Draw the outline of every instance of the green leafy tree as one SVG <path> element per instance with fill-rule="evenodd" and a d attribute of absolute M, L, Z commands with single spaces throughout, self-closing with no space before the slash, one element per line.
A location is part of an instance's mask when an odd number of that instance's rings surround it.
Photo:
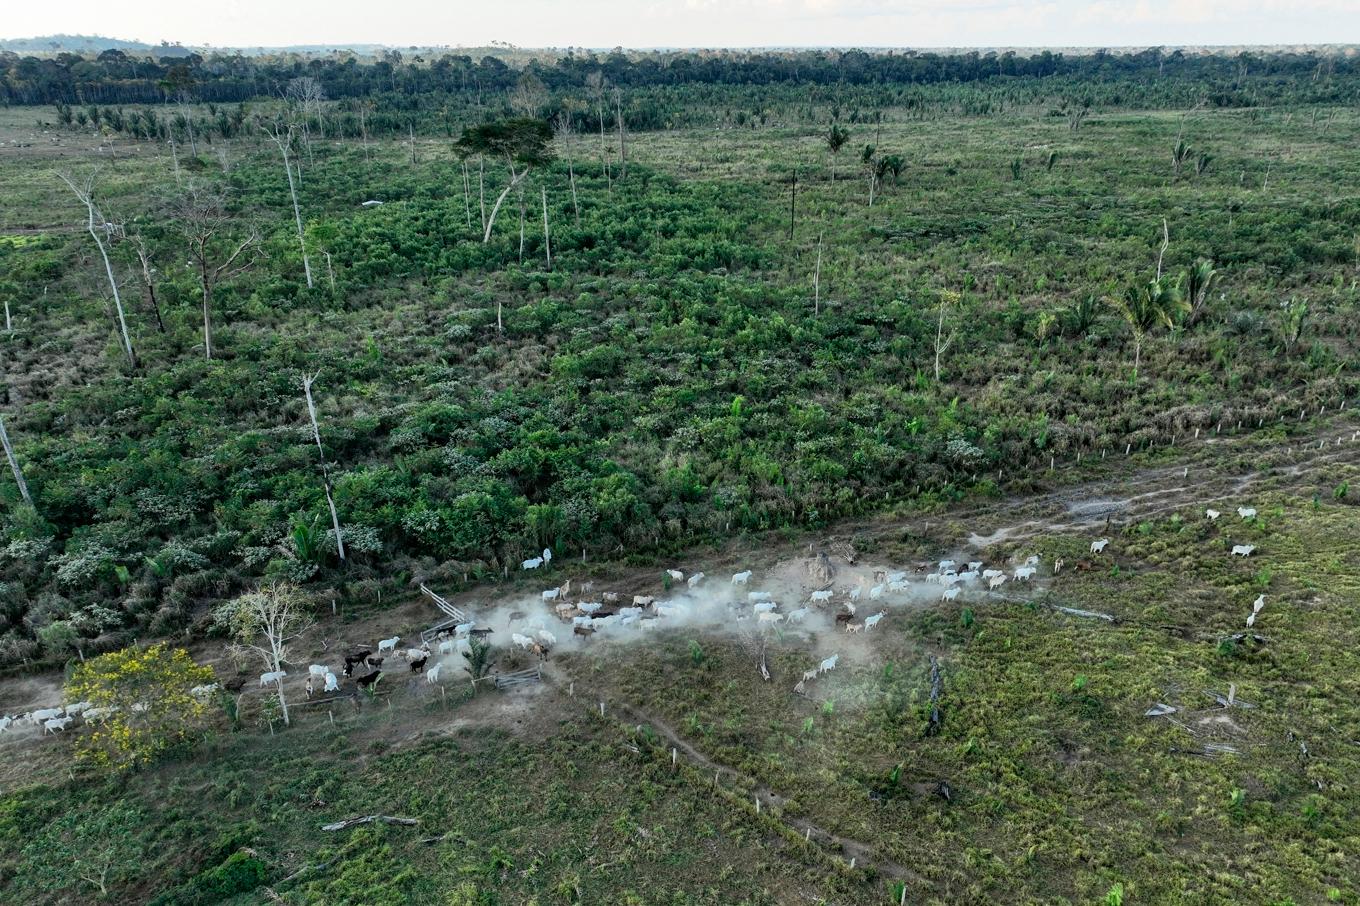
<path fill-rule="evenodd" d="M 1187 325 L 1193 325 L 1202 317 L 1209 294 L 1217 278 L 1217 273 L 1211 260 L 1199 259 L 1186 272 L 1184 279 L 1185 287 L 1185 301 L 1188 307 L 1186 319 Z"/>
<path fill-rule="evenodd" d="M 98 766 L 122 770 L 144 767 L 168 751 L 190 744 L 205 732 L 208 706 L 203 697 L 193 695 L 193 688 L 213 682 L 212 668 L 195 663 L 186 650 L 159 643 L 148 647 L 131 647 L 93 658 L 78 665 L 64 689 L 69 701 L 88 701 L 105 714 L 91 723 L 90 731 L 80 736 L 78 754 Z"/>
<path fill-rule="evenodd" d="M 849 132 L 837 123 L 832 123 L 826 135 L 826 143 L 832 155 L 831 182 L 835 183 L 836 163 L 840 152 L 849 140 L 850 136 Z"/>
<path fill-rule="evenodd" d="M 548 163 L 552 157 L 551 143 L 553 136 L 552 127 L 545 121 L 530 117 L 514 117 L 468 127 L 463 133 L 456 146 L 460 154 L 500 158 L 504 160 L 511 177 L 509 182 L 498 197 L 488 217 L 484 234 L 484 243 L 488 243 L 498 213 L 510 191 L 517 187 L 533 168 Z"/>

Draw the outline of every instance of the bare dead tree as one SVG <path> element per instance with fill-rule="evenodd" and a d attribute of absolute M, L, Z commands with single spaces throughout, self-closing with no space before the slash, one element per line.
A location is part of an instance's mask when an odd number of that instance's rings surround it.
<path fill-rule="evenodd" d="M 941 368 L 941 358 L 953 342 L 957 333 L 956 329 L 952 329 L 946 338 L 943 328 L 947 308 L 958 302 L 960 297 L 957 292 L 946 290 L 941 293 L 938 308 L 937 333 L 934 343 L 934 374 L 936 383 L 940 382 Z"/>
<path fill-rule="evenodd" d="M 602 171 L 606 179 L 608 191 L 612 194 L 612 181 L 607 156 L 604 114 L 604 104 L 606 81 L 601 70 L 595 70 L 586 76 L 586 86 L 591 89 L 596 101 L 599 126 L 600 142 L 600 154 L 602 166 Z"/>
<path fill-rule="evenodd" d="M 466 158 L 461 163 L 463 190 L 465 205 L 465 211 L 468 228 L 471 229 L 470 194 L 470 181 Z"/>
<path fill-rule="evenodd" d="M 188 245 L 193 264 L 198 273 L 202 299 L 205 358 L 212 360 L 212 307 L 216 287 L 248 271 L 263 254 L 260 235 L 252 229 L 241 239 L 232 239 L 231 234 L 235 221 L 228 212 L 225 195 L 221 192 L 192 186 L 177 206 L 176 215 Z"/>
<path fill-rule="evenodd" d="M 550 234 L 546 193 L 546 186 L 541 186 L 542 208 L 544 232 L 545 251 L 547 262 L 547 269 L 551 270 L 552 264 L 552 260 L 550 240 Z"/>
<path fill-rule="evenodd" d="M 571 151 L 572 140 L 574 136 L 574 132 L 571 122 L 570 113 L 564 112 L 554 120 L 554 130 L 558 141 L 562 144 L 568 165 L 569 178 L 575 221 L 578 228 L 580 225 L 580 214 L 574 172 L 574 163 Z"/>
<path fill-rule="evenodd" d="M 626 179 L 627 163 L 625 137 L 625 127 L 622 104 L 622 89 L 616 86 L 613 91 L 616 111 L 616 123 L 619 143 L 620 165 L 620 179 Z"/>
<path fill-rule="evenodd" d="M 119 290 L 108 255 L 105 239 L 112 240 L 120 229 L 107 221 L 99 211 L 93 199 L 95 174 L 91 173 L 83 182 L 78 182 L 70 173 L 58 173 L 60 177 L 87 209 L 87 230 L 99 249 L 113 298 L 123 349 L 132 367 L 137 367 L 136 355 L 132 345 Z"/>
<path fill-rule="evenodd" d="M 281 153 L 290 190 L 300 248 L 302 254 L 307 285 L 309 289 L 315 287 L 307 251 L 305 236 L 296 187 L 290 161 L 290 148 L 293 138 L 293 127 L 275 123 L 270 126 L 261 125 L 261 129 L 274 141 Z"/>
<path fill-rule="evenodd" d="M 156 270 L 152 263 L 149 249 L 140 231 L 128 234 L 138 261 L 144 294 L 155 318 L 158 331 L 163 334 L 166 332 L 158 299 L 156 295 Z"/>
<path fill-rule="evenodd" d="M 23 501 L 30 506 L 34 505 L 26 482 L 17 458 L 12 446 L 4 423 L 3 416 L 0 416 L 0 440 Z"/>
<path fill-rule="evenodd" d="M 820 275 L 823 252 L 823 235 L 819 233 L 818 240 L 816 262 L 814 273 L 814 315 L 818 317 L 820 310 Z"/>
<path fill-rule="evenodd" d="M 320 372 L 309 376 L 304 375 L 302 383 L 314 439 L 318 449 L 322 470 L 325 493 L 332 520 L 336 538 L 338 556 L 342 563 L 346 560 L 345 551 L 341 527 L 333 497 L 329 469 L 321 440 L 312 391 L 313 384 Z"/>
<path fill-rule="evenodd" d="M 224 605 L 217 611 L 217 620 L 234 638 L 236 650 L 254 652 L 261 657 L 269 671 L 279 671 L 289 659 L 288 644 L 314 626 L 314 619 L 308 609 L 305 597 L 293 585 L 273 584 L 242 596 Z M 281 682 L 277 684 L 278 697 L 285 725 L 290 725 L 288 707 Z"/>
<path fill-rule="evenodd" d="M 192 108 L 193 98 L 188 90 L 180 90 L 176 96 L 176 102 L 182 117 L 185 121 L 187 134 L 191 145 L 191 153 L 196 159 L 198 154 L 193 126 L 193 112 Z"/>

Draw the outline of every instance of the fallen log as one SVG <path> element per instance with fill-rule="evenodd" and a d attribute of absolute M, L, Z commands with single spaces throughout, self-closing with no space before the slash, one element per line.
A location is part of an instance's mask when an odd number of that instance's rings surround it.
<path fill-rule="evenodd" d="M 1057 605 L 1049 605 L 1052 609 L 1065 614 L 1078 617 L 1099 619 L 1112 623 L 1116 623 L 1117 619 L 1115 616 L 1103 613 L 1073 608 Z"/>
<path fill-rule="evenodd" d="M 321 831 L 337 831 L 360 825 L 376 822 L 409 826 L 419 824 L 418 819 L 381 815 L 370 815 L 351 818 L 321 826 Z"/>

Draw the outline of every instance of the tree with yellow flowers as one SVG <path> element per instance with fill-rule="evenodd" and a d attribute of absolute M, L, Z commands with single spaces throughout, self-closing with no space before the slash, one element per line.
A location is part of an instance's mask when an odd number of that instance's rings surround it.
<path fill-rule="evenodd" d="M 91 723 L 90 732 L 81 735 L 77 750 L 81 757 L 103 767 L 124 770 L 141 768 L 169 751 L 188 746 L 201 737 L 208 723 L 208 697 L 193 694 L 194 687 L 210 685 L 214 679 L 212 668 L 195 663 L 186 650 L 159 643 L 145 647 L 133 646 L 79 663 L 66 686 L 67 701 L 88 701 L 104 715 Z"/>

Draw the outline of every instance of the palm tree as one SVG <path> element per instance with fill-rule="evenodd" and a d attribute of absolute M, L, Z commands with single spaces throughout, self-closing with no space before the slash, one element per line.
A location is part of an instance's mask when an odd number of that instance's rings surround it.
<path fill-rule="evenodd" d="M 833 158 L 831 173 L 831 182 L 835 182 L 836 162 L 839 153 L 849 139 L 849 132 L 837 123 L 833 123 L 826 135 L 826 141 Z"/>
<path fill-rule="evenodd" d="M 1186 283 L 1185 300 L 1188 305 L 1187 323 L 1192 326 L 1202 316 L 1204 306 L 1217 274 L 1211 260 L 1201 259 L 1193 264 L 1186 273 Z"/>
<path fill-rule="evenodd" d="M 1169 283 L 1163 279 L 1154 279 L 1141 286 L 1129 287 L 1122 296 L 1107 297 L 1107 303 L 1119 313 L 1129 325 L 1135 340 L 1135 357 L 1133 378 L 1136 383 L 1141 360 L 1141 349 L 1146 335 L 1160 324 L 1170 329 L 1188 308 L 1180 289 L 1179 281 Z"/>

